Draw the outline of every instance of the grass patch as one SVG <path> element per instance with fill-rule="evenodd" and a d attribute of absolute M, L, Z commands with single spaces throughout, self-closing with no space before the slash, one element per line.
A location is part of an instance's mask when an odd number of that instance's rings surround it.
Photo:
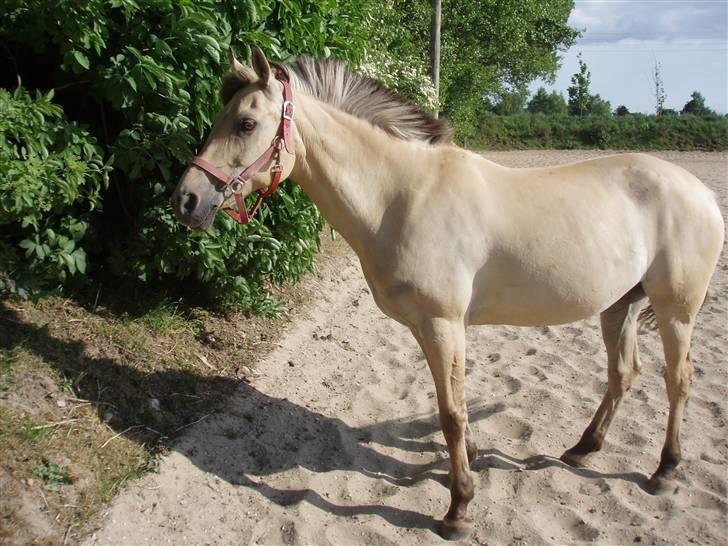
<path fill-rule="evenodd" d="M 220 328 L 231 332 L 227 320 L 186 308 L 175 302 L 163 302 L 139 314 L 100 307 L 90 310 L 62 298 L 50 298 L 36 303 L 0 301 L 0 436 L 0 472 L 11 476 L 12 489 L 5 488 L 0 481 L 0 497 L 16 499 L 3 513 L 3 521 L 13 523 L 10 527 L 0 522 L 0 536 L 9 536 L 11 542 L 60 542 L 72 524 L 71 536 L 127 483 L 154 468 L 169 441 L 199 419 L 222 410 L 226 397 L 238 386 L 237 370 L 229 364 L 239 362 L 239 349 L 232 338 L 212 332 Z M 53 537 L 35 534 L 50 528 L 56 529 Z M 21 506 L 30 500 L 37 499 L 37 506 Z M 34 517 L 21 517 L 30 512 Z"/>
<path fill-rule="evenodd" d="M 127 483 L 156 468 L 161 455 L 168 450 L 172 440 L 209 415 L 224 410 L 227 397 L 238 389 L 256 360 L 273 347 L 281 325 L 266 317 L 248 318 L 239 313 L 220 316 L 176 302 L 134 299 L 117 292 L 105 300 L 95 296 L 91 304 L 53 296 L 39 301 L 0 300 L 0 477 L 0 511 L 0 537 L 8 543 L 78 543 L 89 519 Z M 276 296 L 288 308 L 299 307 L 318 292 L 315 284 L 276 289 Z M 330 260 L 329 271 L 335 271 L 350 254 L 343 242 L 330 248 L 339 261 Z M 46 483 L 59 485 L 58 490 L 48 490 Z M 67 475 L 73 482 L 64 483 Z"/>
<path fill-rule="evenodd" d="M 197 333 L 188 320 L 189 314 L 181 312 L 179 302 L 174 302 L 166 300 L 161 302 L 143 315 L 142 320 L 143 324 L 151 331 L 157 333 L 164 333 L 176 330 L 181 330 L 188 329 L 194 333 Z M 200 324 L 196 324 L 198 329 Z"/>
<path fill-rule="evenodd" d="M 73 483 L 68 466 L 62 466 L 43 458 L 39 464 L 34 468 L 32 474 L 41 480 L 48 491 L 58 491 L 64 485 Z"/>
<path fill-rule="evenodd" d="M 26 442 L 39 443 L 47 440 L 51 432 L 51 427 L 47 427 L 38 425 L 29 420 L 22 428 L 22 437 Z"/>

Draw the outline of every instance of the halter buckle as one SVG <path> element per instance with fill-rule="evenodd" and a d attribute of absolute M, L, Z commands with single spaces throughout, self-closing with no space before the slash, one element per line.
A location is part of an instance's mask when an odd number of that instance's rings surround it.
<path fill-rule="evenodd" d="M 246 183 L 238 179 L 234 179 L 230 184 L 229 187 L 232 194 L 237 194 L 242 193 L 243 190 Z"/>
<path fill-rule="evenodd" d="M 295 113 L 295 104 L 287 100 L 283 102 L 282 114 L 282 118 L 289 121 L 292 121 Z"/>

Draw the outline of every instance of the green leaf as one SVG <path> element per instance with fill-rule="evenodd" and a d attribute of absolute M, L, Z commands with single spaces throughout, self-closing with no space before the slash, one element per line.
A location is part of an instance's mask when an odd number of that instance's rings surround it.
<path fill-rule="evenodd" d="M 69 271 L 72 275 L 76 273 L 76 265 L 75 260 L 73 256 L 69 254 L 61 254 L 62 258 L 65 262 Z"/>
<path fill-rule="evenodd" d="M 73 50 L 73 56 L 77 63 L 84 69 L 88 70 L 90 66 L 89 60 L 85 53 L 78 50 Z"/>
<path fill-rule="evenodd" d="M 79 248 L 73 254 L 74 259 L 76 267 L 78 272 L 85 275 L 87 266 L 86 257 L 84 250 Z"/>

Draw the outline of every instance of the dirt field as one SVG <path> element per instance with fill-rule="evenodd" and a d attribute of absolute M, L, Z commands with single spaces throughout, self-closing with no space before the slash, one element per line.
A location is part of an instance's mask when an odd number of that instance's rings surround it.
<path fill-rule="evenodd" d="M 257 364 L 255 378 L 240 384 L 224 410 L 192 427 L 161 462 L 159 472 L 130 483 L 88 531 L 86 544 L 442 544 L 432 529 L 448 506 L 446 449 L 436 418 L 434 389 L 424 358 L 407 330 L 381 314 L 372 301 L 355 258 L 347 253 L 336 258 L 335 274 L 320 280 L 320 299 L 290 324 L 274 352 Z M 725 365 L 728 348 L 728 256 L 724 253 L 713 281 L 711 295 L 699 317 L 692 353 L 696 374 L 683 428 L 683 459 L 676 493 L 666 497 L 649 496 L 642 487 L 657 465 L 667 417 L 667 402 L 661 374 L 663 360 L 657 334 L 650 332 L 639 337 L 644 371 L 620 410 L 602 451 L 593 457 L 589 470 L 574 470 L 555 459 L 578 439 L 606 389 L 606 360 L 596 319 L 555 328 L 471 327 L 468 334 L 468 396 L 472 427 L 481 452 L 472 468 L 477 492 L 469 511 L 476 524 L 472 544 L 726 544 L 726 512 L 728 370 Z M 724 213 L 728 204 L 728 153 L 660 153 L 698 175 L 718 193 Z M 600 152 L 506 152 L 484 154 L 493 161 L 515 166 L 553 164 L 594 156 Z"/>

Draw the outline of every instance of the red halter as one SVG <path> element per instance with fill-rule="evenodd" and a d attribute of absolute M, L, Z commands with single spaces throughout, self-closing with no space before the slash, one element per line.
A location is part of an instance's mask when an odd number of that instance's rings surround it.
<path fill-rule="evenodd" d="M 191 163 L 225 184 L 234 196 L 238 209 L 237 214 L 233 209 L 227 208 L 223 210 L 234 220 L 243 225 L 247 224 L 257 211 L 264 197 L 271 196 L 281 182 L 282 170 L 280 162 L 280 152 L 283 145 L 289 153 L 293 154 L 293 146 L 291 140 L 291 124 L 295 111 L 295 107 L 292 101 L 292 92 L 288 82 L 278 80 L 283 86 L 283 104 L 279 128 L 269 148 L 254 162 L 235 177 L 231 177 L 215 166 L 198 156 L 193 159 Z M 271 184 L 267 189 L 258 190 L 259 196 L 249 213 L 246 208 L 242 195 L 245 183 L 262 169 L 271 159 L 275 160 L 271 170 L 273 177 Z"/>

